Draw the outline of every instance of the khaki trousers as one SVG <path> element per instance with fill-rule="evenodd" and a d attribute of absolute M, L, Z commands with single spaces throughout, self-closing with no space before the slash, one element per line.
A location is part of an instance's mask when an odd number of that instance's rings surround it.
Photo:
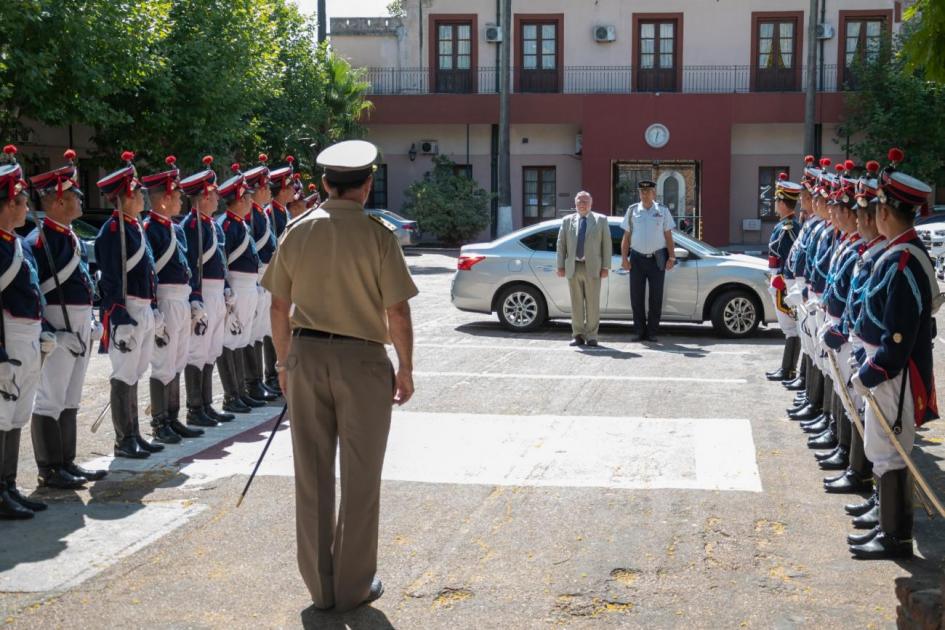
<path fill-rule="evenodd" d="M 586 263 L 576 260 L 574 274 L 568 281 L 569 285 L 572 315 L 572 336 L 582 335 L 585 339 L 597 339 L 600 319 L 600 302 L 601 280 L 599 276 L 589 277 L 586 271 Z"/>
<path fill-rule="evenodd" d="M 296 491 L 296 520 L 299 569 L 316 606 L 344 611 L 356 607 L 368 596 L 376 568 L 381 474 L 390 426 L 393 389 L 393 370 L 383 345 L 374 343 L 347 340 L 293 336 L 288 359 L 288 402 L 293 448 Z M 335 511 L 335 456 L 340 443 L 341 502 L 336 522 Z"/>

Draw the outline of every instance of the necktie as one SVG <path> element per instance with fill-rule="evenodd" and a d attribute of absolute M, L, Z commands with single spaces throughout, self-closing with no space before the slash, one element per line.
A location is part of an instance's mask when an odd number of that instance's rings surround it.
<path fill-rule="evenodd" d="M 587 217 L 580 217 L 576 254 L 576 258 L 580 259 L 584 258 L 585 252 L 585 241 L 587 225 Z"/>

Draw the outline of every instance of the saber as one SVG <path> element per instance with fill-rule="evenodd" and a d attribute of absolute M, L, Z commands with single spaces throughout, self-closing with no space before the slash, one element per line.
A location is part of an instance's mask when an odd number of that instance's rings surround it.
<path fill-rule="evenodd" d="M 281 423 L 287 412 L 287 402 L 283 407 L 272 428 L 271 432 L 262 452 L 238 500 L 236 504 L 237 509 L 241 505 L 253 481 Z"/>
<path fill-rule="evenodd" d="M 898 453 L 903 459 L 908 469 L 911 473 L 917 485 L 932 504 L 940 515 L 945 519 L 945 508 L 930 487 L 928 483 L 898 440 L 874 396 L 871 392 L 867 392 L 864 397 L 878 419 L 881 426 L 887 437 L 893 444 Z M 905 379 L 905 374 L 901 376 Z"/>
<path fill-rule="evenodd" d="M 91 432 L 96 432 L 100 426 L 104 418 L 106 413 L 110 407 L 110 400 L 105 405 L 95 421 L 91 426 Z"/>

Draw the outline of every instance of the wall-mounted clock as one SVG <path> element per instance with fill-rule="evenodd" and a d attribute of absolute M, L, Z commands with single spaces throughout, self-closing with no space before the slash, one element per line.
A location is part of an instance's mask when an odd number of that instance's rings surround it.
<path fill-rule="evenodd" d="M 668 128 L 664 125 L 659 123 L 656 123 L 649 126 L 645 132 L 645 139 L 648 145 L 653 148 L 662 148 L 669 142 L 670 136 Z"/>

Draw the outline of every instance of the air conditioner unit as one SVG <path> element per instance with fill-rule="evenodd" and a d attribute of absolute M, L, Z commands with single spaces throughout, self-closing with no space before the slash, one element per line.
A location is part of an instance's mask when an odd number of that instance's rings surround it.
<path fill-rule="evenodd" d="M 614 42 L 616 39 L 616 27 L 612 25 L 604 25 L 602 26 L 598 26 L 594 28 L 594 38 L 596 42 Z"/>
<path fill-rule="evenodd" d="M 816 26 L 816 38 L 819 40 L 829 39 L 833 38 L 835 33 L 834 29 L 832 25 L 827 23 L 818 23 Z"/>
<path fill-rule="evenodd" d="M 438 154 L 438 143 L 434 140 L 424 140 L 420 142 L 420 153 L 426 155 L 434 155 Z"/>
<path fill-rule="evenodd" d="M 495 24 L 486 24 L 484 32 L 486 42 L 491 43 L 501 43 L 503 40 L 503 33 L 501 27 Z"/>

